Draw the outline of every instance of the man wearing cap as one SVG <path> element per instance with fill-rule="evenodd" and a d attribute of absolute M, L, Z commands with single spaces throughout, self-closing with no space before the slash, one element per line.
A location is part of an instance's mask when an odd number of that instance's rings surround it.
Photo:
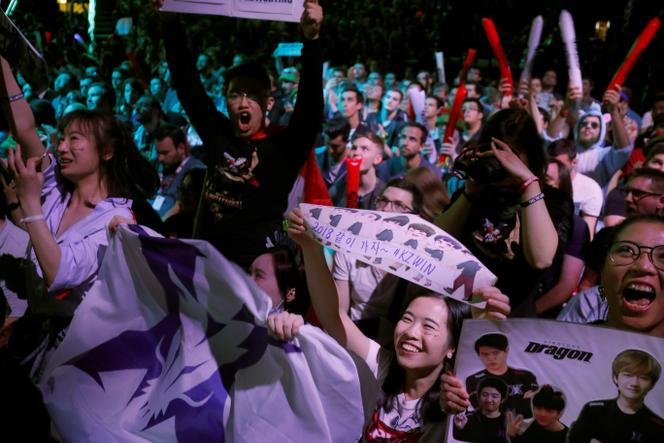
<path fill-rule="evenodd" d="M 283 69 L 279 79 L 279 83 L 282 94 L 279 100 L 280 103 L 275 104 L 276 107 L 282 110 L 277 120 L 271 123 L 280 126 L 284 126 L 289 123 L 297 98 L 298 88 L 300 76 L 299 73 L 295 67 L 288 67 Z"/>
<path fill-rule="evenodd" d="M 494 377 L 503 381 L 508 387 L 507 397 L 505 401 L 505 409 L 514 411 L 526 418 L 532 417 L 532 411 L 530 405 L 530 399 L 538 388 L 536 376 L 528 370 L 511 368 L 507 364 L 507 358 L 509 350 L 508 338 L 502 333 L 488 333 L 478 338 L 475 343 L 475 350 L 485 369 L 473 374 L 466 378 L 466 389 L 470 396 L 469 400 L 475 409 L 479 409 L 478 387 L 485 378 Z"/>

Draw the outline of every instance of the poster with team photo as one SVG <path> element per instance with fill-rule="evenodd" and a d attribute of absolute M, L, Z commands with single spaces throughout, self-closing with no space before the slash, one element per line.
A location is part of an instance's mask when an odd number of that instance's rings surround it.
<path fill-rule="evenodd" d="M 660 379 L 661 366 L 664 362 L 664 339 L 602 327 L 537 319 L 512 319 L 507 321 L 469 320 L 464 322 L 456 358 L 455 373 L 465 384 L 472 405 L 465 413 L 457 414 L 448 422 L 447 442 L 502 442 L 525 443 L 556 442 L 647 443 L 664 442 L 664 381 Z"/>
<path fill-rule="evenodd" d="M 354 258 L 434 291 L 479 307 L 483 306 L 485 302 L 475 302 L 471 297 L 475 289 L 492 286 L 497 278 L 457 240 L 438 227 L 412 214 L 397 213 L 332 207 L 308 204 L 301 204 L 302 215 L 309 229 L 310 234 L 320 243 L 335 250 L 349 254 Z"/>

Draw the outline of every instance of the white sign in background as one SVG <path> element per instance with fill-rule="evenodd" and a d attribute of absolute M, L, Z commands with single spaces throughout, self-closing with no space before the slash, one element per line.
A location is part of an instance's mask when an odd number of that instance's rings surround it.
<path fill-rule="evenodd" d="M 255 19 L 290 22 L 299 22 L 304 8 L 302 0 L 186 0 L 166 0 L 161 10 L 171 12 L 180 12 L 184 13 L 218 15 L 251 19 Z"/>

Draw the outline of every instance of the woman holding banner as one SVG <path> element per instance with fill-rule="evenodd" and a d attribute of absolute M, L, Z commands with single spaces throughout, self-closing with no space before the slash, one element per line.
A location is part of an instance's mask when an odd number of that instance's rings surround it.
<path fill-rule="evenodd" d="M 337 292 L 324 258 L 322 246 L 307 235 L 301 211 L 297 209 L 289 214 L 289 234 L 303 249 L 307 279 L 315 312 L 326 331 L 343 346 L 366 362 L 373 376 L 362 382 L 368 386 L 378 383 L 382 391 L 363 433 L 363 441 L 384 441 L 391 438 L 406 442 L 427 441 L 438 441 L 442 439 L 445 414 L 441 410 L 439 395 L 441 388 L 441 374 L 450 368 L 463 319 L 470 316 L 466 305 L 421 287 L 410 284 L 403 297 L 405 302 L 393 334 L 393 349 L 383 347 L 364 335 L 350 319 L 346 311 L 340 308 Z M 508 298 L 495 288 L 485 288 L 476 291 L 476 295 L 487 300 L 487 307 L 480 316 L 497 319 L 505 318 L 509 311 Z M 302 319 L 287 314 L 269 320 L 272 332 L 282 339 L 291 339 Z"/>
<path fill-rule="evenodd" d="M 61 139 L 57 150 L 58 158 L 46 151 L 35 130 L 34 117 L 18 86 L 7 61 L 0 59 L 2 66 L 1 94 L 4 98 L 4 110 L 18 144 L 15 152 L 9 152 L 9 167 L 13 175 L 19 205 L 12 214 L 13 219 L 30 235 L 31 255 L 44 282 L 29 301 L 31 313 L 49 321 L 51 329 L 40 346 L 39 352 L 33 353 L 33 375 L 38 377 L 45 364 L 45 357 L 63 338 L 74 311 L 95 280 L 108 241 L 106 227 L 115 215 L 132 220 L 131 199 L 146 198 L 154 193 L 158 184 L 158 177 L 148 162 L 142 158 L 127 127 L 111 115 L 107 115 L 92 111 L 74 111 L 63 118 L 60 123 Z M 35 334 L 42 333 L 39 321 Z"/>

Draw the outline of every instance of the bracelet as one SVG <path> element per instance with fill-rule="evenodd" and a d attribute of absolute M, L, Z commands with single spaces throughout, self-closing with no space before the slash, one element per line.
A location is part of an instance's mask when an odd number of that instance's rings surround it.
<path fill-rule="evenodd" d="M 27 224 L 38 221 L 43 220 L 45 220 L 45 215 L 42 214 L 38 215 L 28 216 L 20 219 L 19 222 L 22 224 Z"/>
<path fill-rule="evenodd" d="M 6 204 L 6 207 L 9 212 L 11 212 L 19 208 L 20 206 L 20 202 L 18 201 L 15 202 Z"/>
<path fill-rule="evenodd" d="M 521 185 L 519 189 L 521 193 L 526 192 L 525 191 L 532 183 L 539 182 L 539 178 L 536 176 L 531 176 L 531 177 L 525 180 Z"/>
<path fill-rule="evenodd" d="M 521 202 L 520 205 L 523 209 L 524 208 L 528 207 L 541 200 L 545 197 L 544 193 L 539 193 L 525 202 Z"/>
<path fill-rule="evenodd" d="M 5 100 L 9 103 L 11 103 L 20 100 L 24 98 L 24 94 L 22 93 L 18 93 L 20 94 L 12 95 L 13 96 L 4 97 L 4 101 Z"/>

